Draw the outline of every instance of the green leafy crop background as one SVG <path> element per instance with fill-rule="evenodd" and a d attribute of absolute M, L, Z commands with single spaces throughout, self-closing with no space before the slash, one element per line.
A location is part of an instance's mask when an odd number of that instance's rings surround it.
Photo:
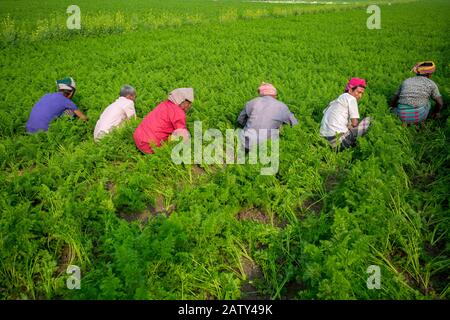
<path fill-rule="evenodd" d="M 448 39 L 450 6 L 449 1 L 381 1 L 381 30 L 366 29 L 368 2 L 326 5 L 288 5 L 234 1 L 80 1 L 82 30 L 68 30 L 65 26 L 67 1 L 1 1 L 0 11 L 0 299 L 446 299 L 450 297 L 449 276 L 449 111 L 444 109 L 442 120 L 428 121 L 423 128 L 405 127 L 388 111 L 388 100 L 403 80 L 412 75 L 410 69 L 417 61 L 432 60 L 438 65 L 434 78 L 447 105 L 449 100 L 450 48 Z M 276 176 L 260 176 L 260 165 L 175 165 L 170 158 L 172 144 L 167 144 L 152 155 L 143 155 L 136 149 L 132 135 L 140 120 L 176 87 L 194 87 L 196 99 L 188 116 L 188 129 L 192 131 L 194 121 L 203 121 L 203 130 L 214 127 L 222 131 L 237 127 L 236 118 L 246 101 L 254 97 L 261 81 L 271 82 L 278 88 L 280 100 L 286 103 L 299 120 L 299 126 L 283 128 L 280 141 L 280 167 Z M 323 108 L 340 93 L 351 76 L 366 78 L 368 87 L 359 107 L 362 115 L 373 117 L 373 126 L 354 149 L 336 154 L 318 134 Z M 48 133 L 26 134 L 25 123 L 33 106 L 44 93 L 55 91 L 54 81 L 69 75 L 78 82 L 74 102 L 90 118 L 88 123 L 62 118 L 52 122 Z M 97 143 L 93 141 L 94 126 L 104 108 L 116 99 L 121 85 L 130 82 L 137 90 L 137 118 Z M 68 264 L 81 268 L 81 290 L 69 290 L 66 286 Z M 370 264 L 381 267 L 381 289 L 369 290 L 366 284 Z"/>

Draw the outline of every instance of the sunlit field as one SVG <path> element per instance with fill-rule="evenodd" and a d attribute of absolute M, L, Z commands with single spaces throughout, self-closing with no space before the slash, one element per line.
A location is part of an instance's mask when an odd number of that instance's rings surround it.
<path fill-rule="evenodd" d="M 37 1 L 0 1 L 0 299 L 381 299 L 446 299 L 450 298 L 449 195 L 449 112 L 447 106 L 450 96 L 449 1 L 378 1 L 381 19 L 380 28 L 368 28 L 368 1 L 336 1 L 326 4 L 191 0 Z M 170 155 L 177 142 L 168 142 L 149 156 L 142 153 L 135 146 L 132 134 L 143 118 L 175 88 L 193 87 L 196 99 L 187 115 L 187 128 L 193 134 L 195 122 L 201 121 L 203 131 L 213 128 L 222 132 L 239 127 L 236 119 L 247 101 L 257 96 L 257 88 L 263 81 L 272 83 L 278 90 L 278 96 L 292 111 L 300 123 L 294 127 L 284 126 L 280 132 L 278 169 L 275 175 L 261 175 L 264 164 L 174 163 Z M 404 126 L 389 110 L 388 101 L 418 61 L 433 60 L 437 67 L 433 77 L 446 103 L 440 119 L 428 119 L 423 126 Z M 356 147 L 338 153 L 318 134 L 323 111 L 329 103 L 341 94 L 350 77 L 366 78 L 367 87 L 359 106 L 361 116 L 371 116 L 372 126 Z M 25 125 L 34 105 L 45 93 L 55 92 L 55 80 L 70 76 L 76 80 L 77 88 L 73 101 L 90 119 L 86 122 L 64 116 L 52 122 L 48 132 L 27 135 Z M 96 143 L 92 133 L 102 111 L 117 98 L 122 84 L 131 84 L 137 89 L 136 117 Z M 80 29 L 68 28 L 68 7 L 74 3 L 80 10 Z M 71 265 L 81 270 L 80 289 L 70 287 Z M 370 287 L 370 277 L 378 271 L 378 286 Z"/>

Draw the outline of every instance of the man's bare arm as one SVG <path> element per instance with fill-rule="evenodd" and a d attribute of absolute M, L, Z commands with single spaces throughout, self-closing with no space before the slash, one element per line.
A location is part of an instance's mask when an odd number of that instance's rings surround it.
<path fill-rule="evenodd" d="M 393 96 L 390 102 L 390 108 L 395 108 L 397 107 L 398 99 L 399 101 L 399 97 L 400 96 L 397 95 Z"/>
<path fill-rule="evenodd" d="M 81 119 L 86 122 L 88 119 L 86 115 L 82 112 L 79 110 L 74 110 L 74 113 Z"/>
<path fill-rule="evenodd" d="M 359 123 L 357 118 L 353 118 L 352 117 L 351 122 L 348 127 L 350 129 L 354 128 L 358 126 L 358 122 Z"/>

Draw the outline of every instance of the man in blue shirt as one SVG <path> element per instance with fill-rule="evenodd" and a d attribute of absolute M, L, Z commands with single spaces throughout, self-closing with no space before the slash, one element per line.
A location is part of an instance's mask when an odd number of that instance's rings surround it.
<path fill-rule="evenodd" d="M 31 112 L 26 127 L 28 133 L 34 133 L 40 131 L 48 131 L 49 125 L 51 121 L 65 113 L 68 114 L 74 114 L 84 121 L 87 121 L 87 117 L 83 114 L 71 100 L 75 92 L 76 88 L 75 81 L 69 77 L 56 81 L 58 92 L 46 94 L 36 103 Z"/>

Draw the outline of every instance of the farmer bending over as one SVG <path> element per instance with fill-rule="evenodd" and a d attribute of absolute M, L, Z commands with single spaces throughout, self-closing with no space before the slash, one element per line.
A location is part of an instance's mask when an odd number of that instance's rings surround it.
<path fill-rule="evenodd" d="M 429 79 L 436 69 L 434 62 L 430 61 L 420 62 L 413 67 L 412 72 L 416 73 L 416 76 L 406 79 L 401 85 L 397 91 L 390 104 L 392 110 L 405 124 L 422 123 L 427 119 L 431 107 L 430 98 L 434 99 L 436 103 L 436 107 L 433 113 L 433 118 L 439 118 L 443 103 L 442 97 L 436 84 L 433 80 Z"/>
<path fill-rule="evenodd" d="M 272 84 L 263 82 L 258 89 L 259 94 L 260 96 L 249 101 L 239 115 L 237 121 L 244 127 L 240 135 L 241 142 L 246 150 L 249 150 L 254 145 L 260 144 L 268 139 L 274 139 L 278 137 L 278 130 L 284 123 L 293 126 L 299 123 L 293 114 L 285 104 L 277 99 L 277 90 Z"/>
<path fill-rule="evenodd" d="M 343 94 L 342 94 L 335 100 L 329 103 L 328 107 L 323 112 L 323 116 L 320 129 L 320 135 L 327 139 L 332 147 L 340 146 L 339 149 L 340 150 L 356 145 L 356 138 L 365 134 L 370 124 L 370 118 L 366 117 L 359 124 L 358 119 L 359 119 L 358 102 L 361 98 L 366 88 L 366 83 L 364 79 L 356 78 L 352 78 L 348 83 Z"/>
<path fill-rule="evenodd" d="M 161 142 L 168 140 L 171 135 L 176 136 L 182 136 L 185 140 L 189 139 L 189 133 L 186 128 L 186 113 L 194 100 L 194 92 L 192 88 L 180 88 L 172 91 L 169 95 L 168 100 L 161 103 L 147 115 L 136 129 L 133 136 L 138 149 L 147 154 L 154 153 L 153 148 L 161 146 Z"/>
<path fill-rule="evenodd" d="M 54 119 L 59 117 L 64 114 L 73 116 L 74 114 L 84 121 L 87 121 L 87 117 L 83 114 L 71 100 L 76 90 L 76 86 L 75 81 L 69 77 L 56 81 L 58 92 L 54 93 L 49 93 L 43 96 L 33 107 L 26 125 L 26 129 L 28 133 L 34 133 L 38 131 L 48 131 L 50 122 Z"/>
<path fill-rule="evenodd" d="M 120 91 L 120 97 L 114 102 L 107 107 L 103 112 L 97 122 L 94 132 L 94 138 L 97 142 L 105 135 L 111 132 L 115 128 L 122 124 L 126 120 L 136 116 L 136 112 L 134 106 L 136 98 L 136 91 L 133 87 L 128 85 L 124 85 Z"/>

